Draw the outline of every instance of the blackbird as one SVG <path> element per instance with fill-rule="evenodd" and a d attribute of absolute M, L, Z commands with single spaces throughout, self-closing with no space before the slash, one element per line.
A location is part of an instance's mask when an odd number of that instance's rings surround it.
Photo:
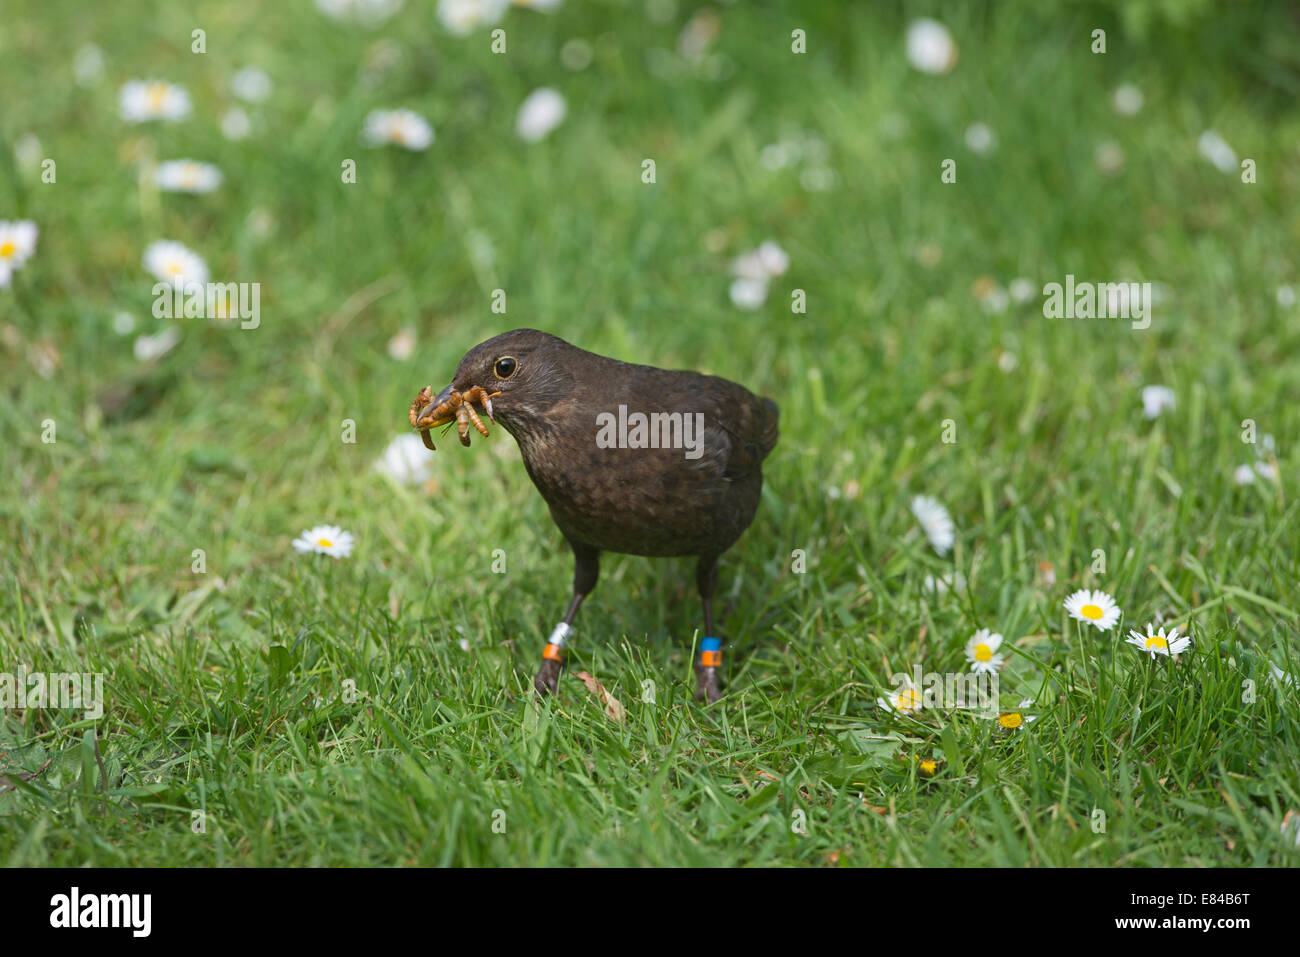
<path fill-rule="evenodd" d="M 576 556 L 573 595 L 565 614 L 549 638 L 534 685 L 540 694 L 554 693 L 576 612 L 597 583 L 601 551 L 650 556 L 697 556 L 696 582 L 703 605 L 704 631 L 697 668 L 697 699 L 718 700 L 722 642 L 714 635 L 712 604 L 720 557 L 754 520 L 762 485 L 761 465 L 778 438 L 778 405 L 726 379 L 689 371 L 671 371 L 595 355 L 548 333 L 520 328 L 479 343 L 461 359 L 451 383 L 440 395 L 412 410 L 412 422 L 425 429 L 452 422 L 456 413 L 434 411 L 455 405 L 461 394 L 471 410 L 475 401 L 516 439 L 527 471 Z"/>

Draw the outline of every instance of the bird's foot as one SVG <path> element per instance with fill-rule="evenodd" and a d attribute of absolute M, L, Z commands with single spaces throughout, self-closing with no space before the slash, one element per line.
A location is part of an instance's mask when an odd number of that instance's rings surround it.
<path fill-rule="evenodd" d="M 695 693 L 695 700 L 711 703 L 718 701 L 722 696 L 718 674 L 719 670 L 717 667 L 705 667 L 697 664 L 695 668 L 697 679 L 697 689 Z"/>
<path fill-rule="evenodd" d="M 537 693 L 543 696 L 558 693 L 558 679 L 562 666 L 561 662 L 549 658 L 544 659 L 534 681 L 534 686 Z"/>
<path fill-rule="evenodd" d="M 720 699 L 719 671 L 722 663 L 721 639 L 710 636 L 706 636 L 701 639 L 699 656 L 695 665 L 698 683 L 695 696 L 697 700 L 714 702 Z"/>
<path fill-rule="evenodd" d="M 556 625 L 544 648 L 542 665 L 534 680 L 534 686 L 539 695 L 555 694 L 558 689 L 558 678 L 565 659 L 565 648 L 567 640 L 572 633 L 572 627 L 566 622 L 561 622 Z"/>

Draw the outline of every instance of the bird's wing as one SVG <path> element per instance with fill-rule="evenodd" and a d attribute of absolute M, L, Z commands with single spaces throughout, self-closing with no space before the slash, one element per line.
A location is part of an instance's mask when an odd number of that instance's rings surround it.
<path fill-rule="evenodd" d="M 732 481 L 743 478 L 757 470 L 776 444 L 778 436 L 779 409 L 772 400 L 755 396 L 742 386 L 717 377 L 699 376 L 699 382 L 693 384 L 686 401 L 694 404 L 694 409 L 704 413 L 704 454 L 700 460 L 700 467 L 722 478 Z"/>

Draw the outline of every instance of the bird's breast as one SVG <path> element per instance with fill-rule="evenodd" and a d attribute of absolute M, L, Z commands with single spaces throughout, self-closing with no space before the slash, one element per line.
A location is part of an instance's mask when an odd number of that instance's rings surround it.
<path fill-rule="evenodd" d="M 568 538 L 605 550 L 644 555 L 687 555 L 726 550 L 752 518 L 762 478 L 735 484 L 718 476 L 701 458 L 687 459 L 683 449 L 603 446 L 591 441 L 568 441 L 556 436 L 549 442 L 531 447 L 521 443 L 528 473 L 548 505 L 555 522 Z"/>

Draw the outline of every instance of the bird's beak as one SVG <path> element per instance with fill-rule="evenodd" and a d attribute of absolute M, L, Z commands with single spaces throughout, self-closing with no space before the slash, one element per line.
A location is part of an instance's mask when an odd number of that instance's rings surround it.
<path fill-rule="evenodd" d="M 416 419 L 420 427 L 425 429 L 434 428 L 455 421 L 456 417 L 454 409 L 438 418 L 425 421 L 427 416 L 439 406 L 447 402 L 453 390 L 453 386 L 449 384 L 429 403 L 419 410 Z"/>

